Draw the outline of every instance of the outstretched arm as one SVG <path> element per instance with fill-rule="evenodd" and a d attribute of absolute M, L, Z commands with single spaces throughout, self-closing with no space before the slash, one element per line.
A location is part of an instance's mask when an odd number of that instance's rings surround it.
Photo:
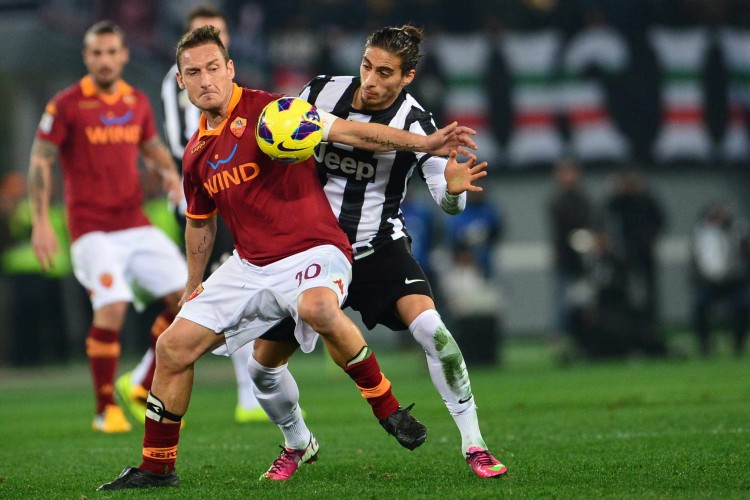
<path fill-rule="evenodd" d="M 476 145 L 471 137 L 477 133 L 473 130 L 464 126 L 460 126 L 455 122 L 427 136 L 413 133 L 378 123 L 365 123 L 340 119 L 329 113 L 319 110 L 320 115 L 328 132 L 328 136 L 324 140 L 346 144 L 354 147 L 377 152 L 394 151 L 405 151 L 426 152 L 438 156 L 445 156 L 452 150 L 461 147 L 476 149 Z"/>
<path fill-rule="evenodd" d="M 33 141 L 30 157 L 28 177 L 28 188 L 32 209 L 32 246 L 35 256 L 41 265 L 42 269 L 47 270 L 54 267 L 54 256 L 60 251 L 56 235 L 49 219 L 49 209 L 52 187 L 52 169 L 57 160 L 58 154 L 58 147 L 52 142 L 37 138 Z"/>

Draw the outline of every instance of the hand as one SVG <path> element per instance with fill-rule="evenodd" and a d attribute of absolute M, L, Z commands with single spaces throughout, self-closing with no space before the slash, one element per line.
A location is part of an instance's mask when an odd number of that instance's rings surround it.
<path fill-rule="evenodd" d="M 478 148 L 470 135 L 476 135 L 476 131 L 466 126 L 459 126 L 456 121 L 426 137 L 427 141 L 425 151 L 436 156 L 445 156 L 457 148 L 462 147 L 469 148 L 475 150 Z"/>
<path fill-rule="evenodd" d="M 178 308 L 180 309 L 183 307 L 187 300 L 187 298 L 189 295 L 189 293 L 188 292 L 184 292 L 182 296 L 178 302 Z"/>
<path fill-rule="evenodd" d="M 447 192 L 453 195 L 457 195 L 467 191 L 480 192 L 483 188 L 472 183 L 487 175 L 486 167 L 488 166 L 487 161 L 477 164 L 477 159 L 475 155 L 463 149 L 458 149 L 450 152 L 444 175 L 447 182 Z M 469 158 L 466 162 L 459 162 L 457 157 L 459 153 Z"/>
<path fill-rule="evenodd" d="M 202 283 L 199 283 L 199 285 L 193 286 L 186 286 L 185 290 L 182 296 L 179 300 L 177 305 L 180 310 L 188 300 L 192 298 L 196 294 L 200 292 L 199 287 L 202 287 Z"/>
<path fill-rule="evenodd" d="M 60 251 L 56 235 L 49 221 L 45 221 L 34 224 L 32 231 L 32 236 L 31 241 L 35 257 L 39 262 L 43 270 L 46 271 L 54 267 L 54 258 Z"/>

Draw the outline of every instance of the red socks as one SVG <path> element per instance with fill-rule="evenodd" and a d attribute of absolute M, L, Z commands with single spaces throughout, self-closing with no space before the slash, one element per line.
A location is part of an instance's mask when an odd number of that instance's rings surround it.
<path fill-rule="evenodd" d="M 154 356 L 148 370 L 145 374 L 141 384 L 145 389 L 150 391 L 155 369 L 156 358 L 155 353 L 155 349 L 158 338 L 171 324 L 175 318 L 175 314 L 165 309 L 157 317 L 151 327 L 150 346 L 154 353 Z"/>
<path fill-rule="evenodd" d="M 96 401 L 96 413 L 101 414 L 107 405 L 114 404 L 113 393 L 114 378 L 120 354 L 119 332 L 96 327 L 92 325 L 89 330 L 86 342 L 86 353 L 88 358 L 94 386 Z"/>
<path fill-rule="evenodd" d="M 399 409 L 399 404 L 395 397 L 392 393 L 390 381 L 382 374 L 374 353 L 371 353 L 366 359 L 344 368 L 345 372 L 354 380 L 363 396 L 366 398 L 378 420 L 383 420 Z"/>
<path fill-rule="evenodd" d="M 143 460 L 139 468 L 142 470 L 147 470 L 157 474 L 167 474 L 175 469 L 175 463 L 177 455 L 177 447 L 179 439 L 180 423 L 167 423 L 159 422 L 147 417 L 145 420 L 145 434 L 143 442 Z"/>

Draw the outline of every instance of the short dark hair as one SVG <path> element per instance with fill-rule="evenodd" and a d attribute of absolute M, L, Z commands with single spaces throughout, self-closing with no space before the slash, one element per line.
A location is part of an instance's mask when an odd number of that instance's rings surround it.
<path fill-rule="evenodd" d="M 184 34 L 178 43 L 176 49 L 176 61 L 179 69 L 181 70 L 180 61 L 180 57 L 185 50 L 199 46 L 209 44 L 213 44 L 217 45 L 225 61 L 228 62 L 230 58 L 228 52 L 219 35 L 220 31 L 215 27 L 211 25 L 207 25 L 195 29 Z"/>
<path fill-rule="evenodd" d="M 127 46 L 127 43 L 124 31 L 117 25 L 113 22 L 108 20 L 104 20 L 96 23 L 89 28 L 85 33 L 83 39 L 84 47 L 85 47 L 87 39 L 92 36 L 107 34 L 114 34 L 119 36 L 122 42 L 123 46 Z"/>
<path fill-rule="evenodd" d="M 205 4 L 207 5 L 199 5 L 190 10 L 186 19 L 185 31 L 188 31 L 192 22 L 197 18 L 221 18 L 228 26 L 228 20 L 224 14 L 217 8 L 212 5 Z"/>
<path fill-rule="evenodd" d="M 423 36 L 423 30 L 413 25 L 406 24 L 401 27 L 387 27 L 374 32 L 367 38 L 365 45 L 365 50 L 371 47 L 377 47 L 382 49 L 401 58 L 401 67 L 403 74 L 415 68 L 421 56 L 419 52 L 419 45 Z"/>

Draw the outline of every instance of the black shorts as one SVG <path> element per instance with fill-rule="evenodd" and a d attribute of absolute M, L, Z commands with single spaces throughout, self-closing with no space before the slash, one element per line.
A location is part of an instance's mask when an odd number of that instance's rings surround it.
<path fill-rule="evenodd" d="M 349 287 L 348 294 L 344 307 L 348 306 L 359 312 L 366 327 L 371 330 L 379 323 L 395 331 L 408 329 L 397 316 L 396 307 L 397 300 L 406 295 L 416 294 L 428 296 L 434 300 L 430 285 L 424 272 L 411 252 L 409 241 L 405 238 L 400 238 L 380 247 L 372 254 L 353 262 L 353 279 Z"/>
<path fill-rule="evenodd" d="M 430 285 L 424 272 L 411 252 L 407 238 L 400 238 L 389 243 L 367 256 L 353 262 L 353 279 L 348 290 L 348 296 L 342 308 L 349 307 L 359 312 L 366 327 L 371 330 L 379 323 L 395 331 L 405 330 L 409 327 L 403 324 L 397 316 L 396 307 L 397 300 L 404 296 L 413 294 L 426 295 L 434 300 Z M 266 340 L 279 341 L 294 341 L 294 330 L 295 324 L 293 318 L 286 318 L 260 337 Z"/>

